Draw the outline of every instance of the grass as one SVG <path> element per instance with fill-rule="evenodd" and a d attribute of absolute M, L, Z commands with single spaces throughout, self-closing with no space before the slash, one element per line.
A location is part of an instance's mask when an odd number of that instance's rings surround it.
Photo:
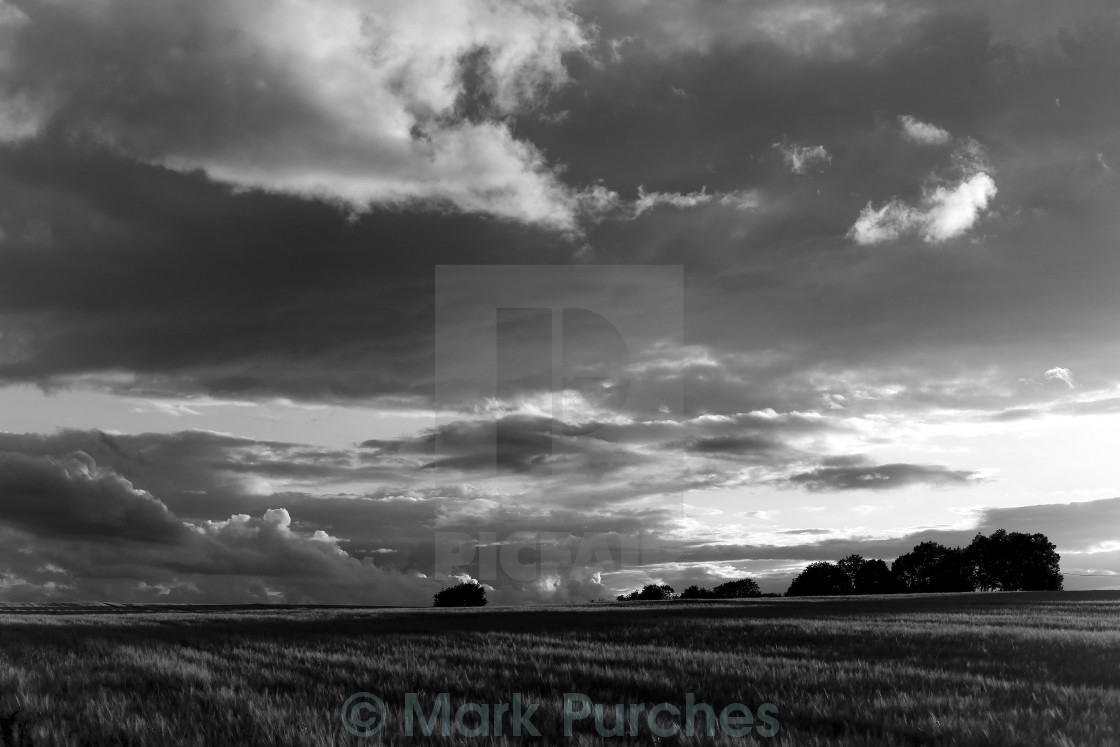
<path fill-rule="evenodd" d="M 416 692 L 428 708 L 437 693 L 449 692 L 451 702 L 507 703 L 515 691 L 541 706 L 532 721 L 543 736 L 535 744 L 653 744 L 650 732 L 608 740 L 598 736 L 590 720 L 577 723 L 573 737 L 562 739 L 562 692 L 581 692 L 597 703 L 683 703 L 687 692 L 719 709 L 732 702 L 776 705 L 781 726 L 777 737 L 681 736 L 660 740 L 681 745 L 769 743 L 787 745 L 1120 745 L 1120 594 L 1108 591 L 856 598 L 605 604 L 541 609 L 407 610 L 344 608 L 0 608 L 0 743 L 26 745 L 198 745 L 503 744 L 520 740 L 503 737 L 407 737 L 402 733 L 404 693 Z M 387 727 L 374 739 L 355 738 L 344 729 L 339 713 L 345 698 L 359 690 L 379 694 L 391 710 Z"/>

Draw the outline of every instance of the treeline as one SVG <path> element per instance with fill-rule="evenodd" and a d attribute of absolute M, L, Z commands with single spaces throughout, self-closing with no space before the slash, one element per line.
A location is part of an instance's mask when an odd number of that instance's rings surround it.
<path fill-rule="evenodd" d="M 785 596 L 811 596 L 857 594 L 919 593 L 947 593 L 951 592 L 1061 590 L 1063 586 L 1059 555 L 1054 544 L 1043 534 L 1027 534 L 1000 529 L 987 536 L 978 533 L 967 547 L 947 547 L 934 542 L 923 542 L 888 565 L 882 559 L 866 559 L 855 553 L 835 563 L 815 562 L 806 567 L 790 584 Z"/>
<path fill-rule="evenodd" d="M 763 594 L 755 581 L 749 577 L 724 583 L 710 589 L 691 585 L 678 595 L 670 585 L 647 585 L 641 589 L 617 597 L 617 601 L 635 601 L 639 600 L 654 601 L 678 599 L 732 599 L 771 596 L 781 596 L 776 594 Z"/>
<path fill-rule="evenodd" d="M 967 547 L 948 547 L 932 541 L 921 543 L 889 564 L 881 559 L 867 559 L 855 553 L 835 562 L 817 562 L 809 564 L 792 582 L 784 596 L 817 596 L 863 594 L 971 592 L 978 591 L 1033 591 L 1060 590 L 1064 587 L 1059 555 L 1054 544 L 1042 533 L 1027 534 L 1000 529 L 987 536 L 978 533 Z M 762 593 L 754 579 L 744 578 L 709 589 L 691 585 L 678 595 L 670 585 L 647 585 L 641 589 L 617 597 L 617 601 L 693 599 L 732 599 L 782 595 Z"/>

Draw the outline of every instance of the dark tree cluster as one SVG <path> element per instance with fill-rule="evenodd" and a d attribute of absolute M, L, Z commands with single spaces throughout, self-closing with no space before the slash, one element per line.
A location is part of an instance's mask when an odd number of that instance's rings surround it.
<path fill-rule="evenodd" d="M 711 589 L 703 588 L 693 585 L 686 588 L 679 598 L 684 599 L 732 599 L 758 597 L 763 595 L 757 583 L 751 577 L 723 583 Z"/>
<path fill-rule="evenodd" d="M 661 600 L 681 599 L 685 600 L 708 599 L 734 599 L 764 596 L 756 582 L 751 577 L 723 583 L 711 589 L 691 585 L 678 595 L 670 585 L 648 585 L 639 590 L 616 597 L 618 601 L 652 600 L 656 601 Z"/>
<path fill-rule="evenodd" d="M 485 588 L 476 582 L 472 581 L 458 584 L 454 586 L 443 588 L 433 596 L 435 607 L 479 607 L 486 606 L 487 602 Z"/>
<path fill-rule="evenodd" d="M 673 599 L 675 595 L 674 589 L 668 585 L 659 585 L 649 584 L 640 589 L 624 595 L 618 595 L 617 601 L 634 601 L 638 600 L 651 601 L 657 601 Z"/>
<path fill-rule="evenodd" d="M 923 542 L 899 557 L 889 566 L 881 559 L 866 559 L 855 553 L 835 563 L 817 562 L 808 565 L 792 582 L 786 596 L 821 596 L 855 594 L 917 593 L 941 593 L 983 591 L 1061 590 L 1063 586 L 1059 555 L 1054 544 L 1043 534 L 1027 534 L 1000 529 L 987 536 L 979 533 L 966 548 L 950 548 L 931 541 Z"/>

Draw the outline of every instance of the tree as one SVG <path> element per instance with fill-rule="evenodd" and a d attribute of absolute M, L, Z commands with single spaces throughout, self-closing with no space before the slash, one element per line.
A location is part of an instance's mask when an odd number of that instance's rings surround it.
<path fill-rule="evenodd" d="M 709 590 L 700 588 L 700 587 L 694 584 L 684 589 L 680 595 L 680 599 L 697 599 L 706 598 L 711 594 Z"/>
<path fill-rule="evenodd" d="M 659 585 L 650 584 L 643 587 L 637 599 L 655 601 L 672 599 L 675 593 L 673 588 L 668 585 Z"/>
<path fill-rule="evenodd" d="M 856 573 L 854 581 L 854 590 L 856 594 L 885 594 L 894 592 L 895 588 L 894 577 L 889 566 L 882 559 L 872 559 L 865 561 Z"/>
<path fill-rule="evenodd" d="M 471 581 L 444 588 L 434 595 L 434 607 L 481 607 L 487 605 L 485 588 L 476 582 Z"/>
<path fill-rule="evenodd" d="M 1006 535 L 1005 530 L 999 529 L 990 538 L 978 532 L 964 552 L 971 566 L 975 587 L 982 591 L 991 591 L 1000 588 L 998 579 L 1004 571 L 1000 567 L 1002 563 L 998 549 L 994 544 L 993 539 L 998 542 L 997 535 Z"/>
<path fill-rule="evenodd" d="M 856 587 L 856 578 L 860 570 L 866 562 L 862 556 L 858 554 L 851 554 L 838 561 L 837 565 L 842 572 L 848 577 L 850 584 L 854 590 Z"/>
<path fill-rule="evenodd" d="M 897 558 L 892 565 L 892 572 L 896 586 L 899 591 L 929 593 L 964 592 L 975 590 L 971 564 L 963 551 L 958 548 L 949 548 L 928 540 L 919 544 L 912 551 Z"/>
<path fill-rule="evenodd" d="M 756 581 L 750 578 L 746 578 L 724 583 L 715 587 L 712 591 L 713 597 L 723 599 L 731 599 L 757 597 L 761 596 L 761 591 Z"/>
<path fill-rule="evenodd" d="M 786 593 L 787 596 L 817 596 L 851 594 L 852 587 L 848 577 L 838 566 L 827 562 L 816 562 L 808 565 L 792 582 Z"/>
<path fill-rule="evenodd" d="M 976 585 L 983 590 L 1019 591 L 1024 590 L 1062 590 L 1063 579 L 1060 569 L 1060 556 L 1056 551 L 1056 546 L 1043 534 L 1027 534 L 999 529 L 987 537 L 978 533 L 965 551 Z"/>

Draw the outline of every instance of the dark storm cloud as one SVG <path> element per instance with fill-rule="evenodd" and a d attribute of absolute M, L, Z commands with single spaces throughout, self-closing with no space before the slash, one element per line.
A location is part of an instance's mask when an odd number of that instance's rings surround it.
<path fill-rule="evenodd" d="M 754 452 L 768 453 L 781 448 L 780 444 L 765 438 L 748 435 L 735 435 L 697 439 L 687 446 L 689 450 L 701 453 L 711 453 L 744 454 Z"/>
<path fill-rule="evenodd" d="M 981 516 L 980 530 L 986 532 L 1001 528 L 1011 531 L 1033 532 L 1042 531 L 1062 549 L 1084 551 L 1102 544 L 1120 542 L 1120 498 L 1084 502 L 985 509 Z"/>
<path fill-rule="evenodd" d="M 599 437 L 604 425 L 597 423 L 569 424 L 547 417 L 531 415 L 507 415 L 490 419 L 454 422 L 431 429 L 413 438 L 394 440 L 369 440 L 360 445 L 370 450 L 375 460 L 387 455 L 409 456 L 419 455 L 423 469 L 475 471 L 506 470 L 516 472 L 528 472 L 538 469 L 560 469 L 566 466 L 597 471 L 617 469 L 651 460 L 628 448 L 626 441 L 618 439 L 618 431 L 612 431 L 613 439 Z"/>
<path fill-rule="evenodd" d="M 109 541 L 121 539 L 150 542 L 172 542 L 182 539 L 186 530 L 164 506 L 149 494 L 136 490 L 116 473 L 99 470 L 93 459 L 81 451 L 59 459 L 30 457 L 0 451 L 0 521 L 46 537 Z"/>
<path fill-rule="evenodd" d="M 53 435 L 0 434 L 0 450 L 11 450 L 35 456 L 57 456 L 80 450 L 131 479 L 153 480 L 151 490 L 200 491 L 237 483 L 243 478 L 273 479 L 286 482 L 325 485 L 350 480 L 392 480 L 397 474 L 390 459 L 386 465 L 359 464 L 347 451 L 315 449 L 296 444 L 252 440 L 199 431 L 187 431 L 171 434 L 130 434 L 112 435 L 98 431 L 63 430 Z"/>
<path fill-rule="evenodd" d="M 661 524 L 657 510 L 612 508 L 609 498 L 633 496 L 635 489 L 622 483 L 562 485 L 572 480 L 570 473 L 560 469 L 551 488 L 548 472 L 537 476 L 541 481 L 521 493 L 489 493 L 487 489 L 455 484 L 457 476 L 477 480 L 493 476 L 495 464 L 472 463 L 469 470 L 453 472 L 446 465 L 432 482 L 420 467 L 432 461 L 430 445 L 434 435 L 397 443 L 389 455 L 369 455 L 366 447 L 350 451 L 322 451 L 295 444 L 251 440 L 204 432 L 165 434 L 107 434 L 102 432 L 66 430 L 50 435 L 0 433 L 0 452 L 30 463 L 64 464 L 72 453 L 127 481 L 130 490 L 147 491 L 179 516 L 194 521 L 222 520 L 232 513 L 259 514 L 269 508 L 286 507 L 296 526 L 327 531 L 363 543 L 414 541 L 437 524 L 473 526 L 489 522 L 508 532 L 530 529 L 541 531 L 636 528 L 643 520 Z M 601 502 L 597 516 L 589 516 L 564 503 L 564 490 L 592 492 Z M 461 426 L 453 428 L 468 455 L 487 442 L 474 439 L 483 429 Z M 314 494 L 290 486 L 315 486 Z M 547 498 L 552 490 L 560 497 L 554 501 Z M 529 500 L 536 493 L 546 494 L 538 500 Z M 646 468 L 646 479 L 656 479 Z M 345 485 L 345 492 L 330 489 Z M 579 456 L 575 446 L 568 453 Z"/>
<path fill-rule="evenodd" d="M 78 452 L 62 458 L 38 457 L 0 451 L 0 534 L 6 536 L 0 558 L 4 565 L 5 599 L 217 602 L 250 600 L 329 603 L 363 598 L 372 603 L 418 603 L 431 591 L 420 574 L 409 574 L 356 559 L 341 548 L 336 539 L 321 531 L 293 529 L 289 513 L 284 508 L 266 508 L 258 518 L 238 513 L 221 520 L 191 522 L 180 519 L 155 495 L 139 489 L 113 469 L 98 465 L 90 455 Z"/>
<path fill-rule="evenodd" d="M 865 463 L 860 465 L 821 466 L 813 470 L 792 475 L 785 480 L 791 484 L 804 487 L 810 491 L 887 490 L 917 485 L 923 485 L 947 487 L 973 484 L 981 479 L 978 472 L 955 470 L 940 465 L 897 464 L 881 464 Z"/>
<path fill-rule="evenodd" d="M 689 412 L 816 408 L 843 370 L 906 385 L 902 407 L 959 401 L 960 389 L 937 385 L 964 376 L 958 364 L 1044 370 L 1058 363 L 1099 373 L 1115 346 L 1077 347 L 1066 341 L 1070 327 L 1089 337 L 1103 333 L 1102 309 L 1115 304 L 1105 278 L 1116 270 L 1110 202 L 1116 195 L 1107 124 L 1117 115 L 1104 72 L 1116 62 L 1115 25 L 1087 4 L 1067 20 L 1037 19 L 1036 30 L 1000 3 L 932 9 L 903 4 L 892 13 L 868 3 L 847 16 L 838 5 L 810 4 L 712 5 L 687 16 L 670 8 L 647 14 L 627 5 L 581 10 L 601 25 L 596 65 L 577 55 L 566 62 L 572 85 L 552 93 L 543 111 L 516 115 L 515 132 L 567 169 L 564 178 L 577 185 L 597 180 L 631 200 L 640 186 L 665 194 L 758 192 L 758 206 L 743 210 L 715 199 L 689 208 L 663 206 L 591 227 L 581 261 L 685 263 L 688 341 L 712 353 L 718 368 L 682 367 Z M 142 166 L 63 133 L 60 125 L 0 153 L 5 252 L 0 253 L 0 304 L 5 334 L 0 346 L 0 377 L 45 382 L 60 376 L 127 371 L 139 377 L 105 383 L 120 390 L 168 394 L 202 392 L 250 398 L 276 395 L 315 400 L 388 395 L 431 395 L 431 271 L 439 263 L 569 262 L 581 244 L 541 231 L 465 216 L 377 212 L 350 223 L 330 207 L 288 198 L 230 193 L 198 176 Z M 853 250 L 845 235 L 868 202 L 919 204 L 925 181 L 951 167 L 953 151 L 973 137 L 988 149 L 1000 193 L 994 216 L 975 229 L 984 244 L 953 243 L 933 252 L 906 238 L 879 251 Z M 792 174 L 773 143 L 820 144 L 833 158 L 824 172 Z M 952 135 L 945 147 L 920 146 L 901 137 L 899 115 L 936 123 Z M 1084 262 L 1058 262 L 1052 248 L 1073 244 Z M 677 25 L 696 32 L 677 44 Z M 633 36 L 612 55 L 610 41 Z M 993 405 L 991 390 L 973 401 Z"/>
<path fill-rule="evenodd" d="M 1105 78 L 1117 66 L 1116 19 L 1099 4 L 1087 4 L 1063 20 L 1052 16 L 1035 28 L 997 3 L 932 9 L 902 4 L 879 20 L 897 33 L 875 35 L 873 44 L 852 43 L 844 56 L 807 54 L 759 39 L 742 41 L 731 23 L 707 28 L 712 43 L 648 46 L 641 36 L 623 45 L 615 65 L 577 70 L 577 87 L 559 95 L 572 123 L 587 122 L 586 138 L 571 141 L 564 156 L 574 169 L 612 169 L 622 192 L 643 183 L 647 189 L 759 189 L 762 209 L 744 214 L 710 205 L 687 213 L 657 214 L 625 226 L 604 222 L 591 236 L 605 257 L 620 257 L 634 245 L 643 261 L 684 261 L 690 269 L 688 341 L 757 358 L 758 368 L 725 364 L 722 371 L 687 381 L 690 399 L 718 409 L 733 401 L 762 406 L 804 407 L 820 397 L 820 381 L 854 368 L 919 391 L 902 397 L 901 406 L 962 403 L 965 394 L 982 407 L 999 403 L 1001 386 L 971 393 L 937 386 L 961 379 L 962 367 L 1007 368 L 1007 380 L 1050 367 L 1053 354 L 1072 356 L 1104 377 L 1118 353 L 1114 344 L 1099 344 L 1106 318 L 1115 318 L 1115 299 L 1102 280 L 1118 271 L 1111 246 L 1118 181 L 1095 156 L 1116 148 L 1108 124 L 1119 115 Z M 954 156 L 972 138 L 986 147 L 999 197 L 972 233 L 931 250 L 916 236 L 882 244 L 880 252 L 854 251 L 845 235 L 867 203 L 919 205 L 931 177 L 947 178 Z M 823 145 L 834 158 L 826 172 L 810 176 L 784 175 L 772 144 L 782 139 Z M 897 119 L 905 113 L 948 129 L 952 142 L 938 149 L 904 140 Z M 613 38 L 625 37 L 625 24 L 657 25 L 657 11 L 642 17 L 603 9 L 602 18 L 614 18 Z M 565 148 L 562 128 L 541 129 L 540 140 L 559 153 Z M 714 4 L 716 18 L 735 12 L 731 5 Z M 688 100 L 672 95 L 665 81 L 689 93 Z M 1070 329 L 1093 345 L 1071 342 Z M 1069 263 L 1066 251 L 1081 257 L 1084 264 Z M 618 98 L 619 79 L 631 93 Z"/>
<path fill-rule="evenodd" d="M 42 201 L 32 207 L 48 217 L 53 232 L 49 246 L 11 240 L 0 255 L 0 311 L 6 333 L 0 342 L 0 377 L 8 380 L 48 382 L 60 376 L 117 371 L 133 372 L 136 382 L 113 377 L 105 386 L 130 392 L 173 395 L 200 391 L 239 397 L 285 396 L 315 400 L 342 400 L 386 394 L 430 396 L 433 265 L 442 263 L 497 262 L 520 254 L 527 261 L 562 261 L 572 251 L 564 242 L 535 231 L 477 218 L 380 212 L 352 224 L 333 207 L 259 194 L 233 194 L 200 178 L 142 166 L 58 140 L 0 151 L 0 192 L 8 205 Z"/>

